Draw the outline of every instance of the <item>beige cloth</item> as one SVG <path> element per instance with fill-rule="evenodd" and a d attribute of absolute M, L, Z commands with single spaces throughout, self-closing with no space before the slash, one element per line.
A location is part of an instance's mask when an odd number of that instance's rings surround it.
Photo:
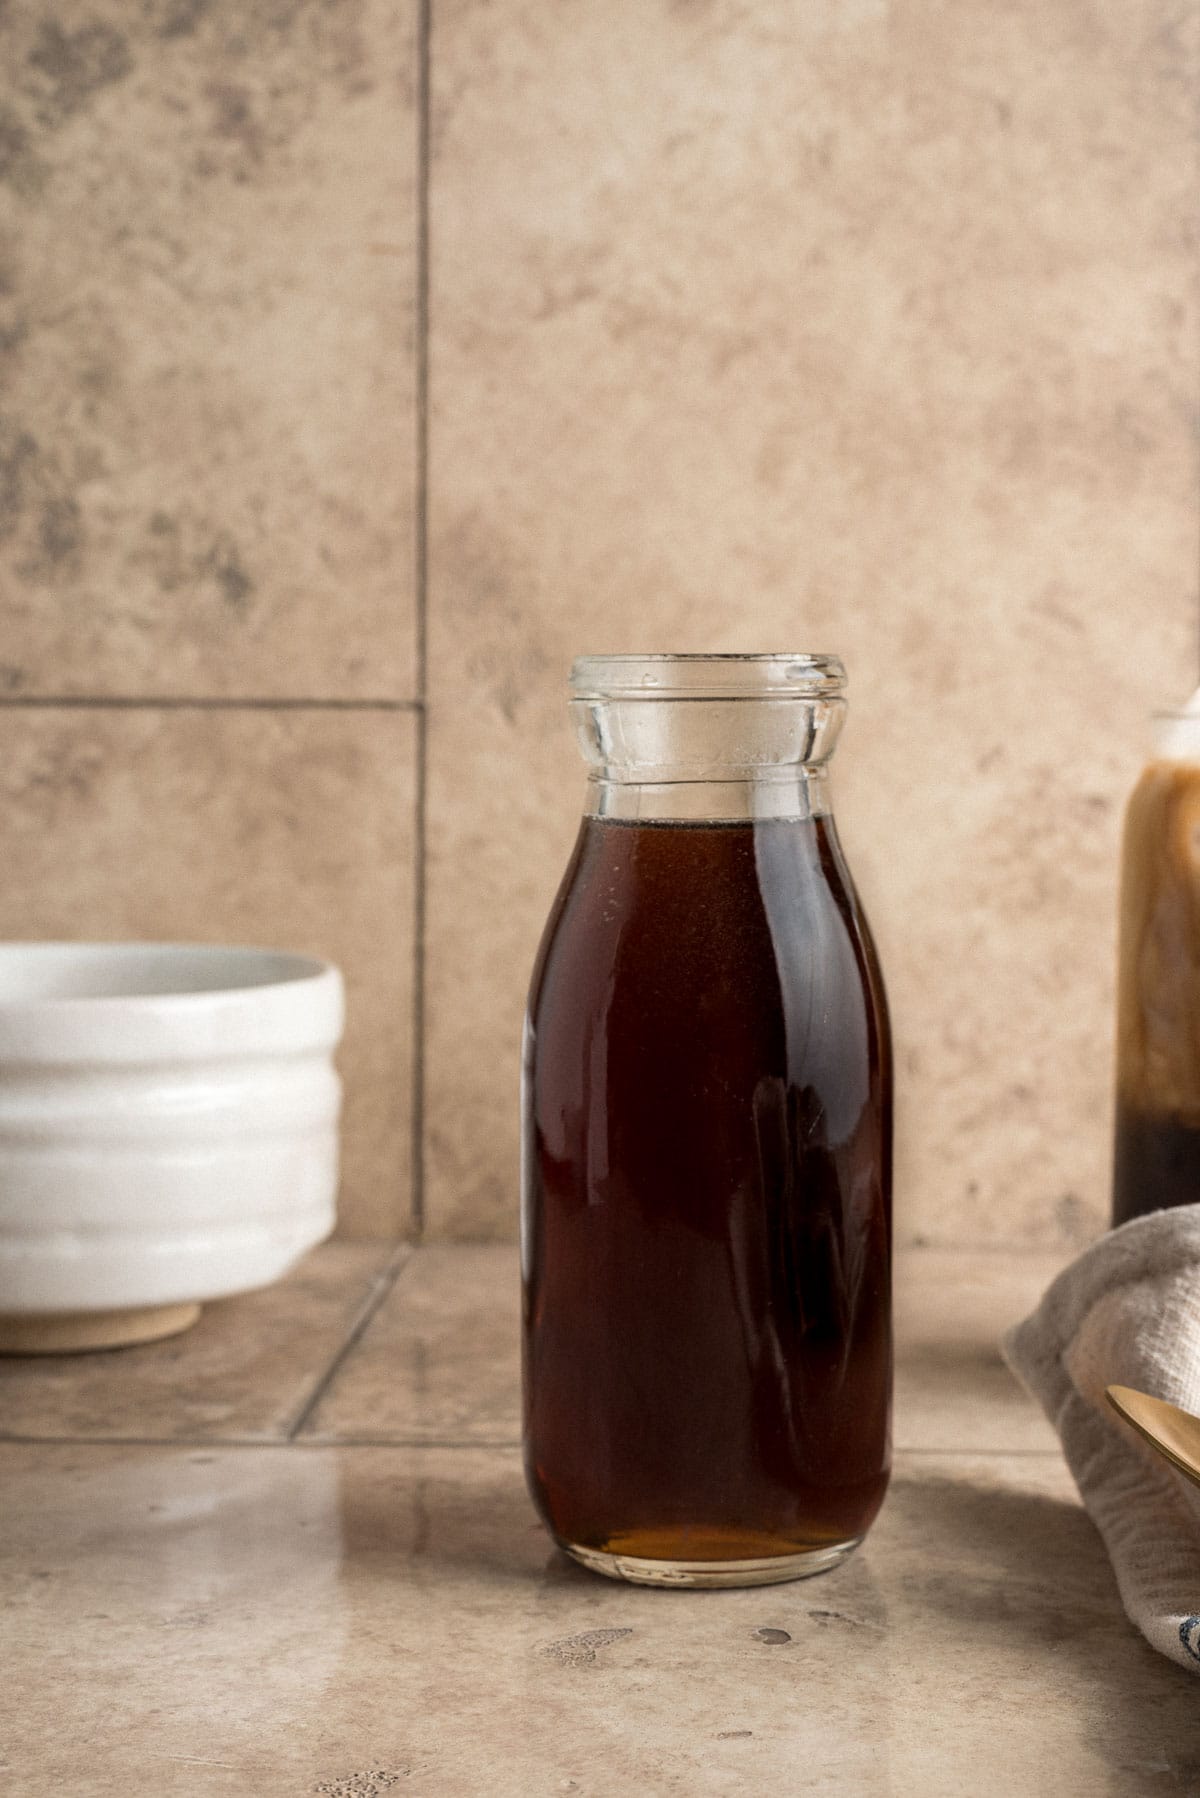
<path fill-rule="evenodd" d="M 1010 1366 L 1042 1406 L 1061 1439 L 1066 1460 L 1110 1555 L 1125 1609 L 1152 1646 L 1194 1672 L 1200 1672 L 1200 1489 L 1190 1484 L 1110 1409 L 1104 1394 L 1107 1384 L 1125 1384 L 1200 1414 L 1200 1207 L 1199 1203 L 1132 1221 L 1093 1244 L 1052 1283 L 1035 1312 L 1007 1335 L 1001 1347 Z"/>

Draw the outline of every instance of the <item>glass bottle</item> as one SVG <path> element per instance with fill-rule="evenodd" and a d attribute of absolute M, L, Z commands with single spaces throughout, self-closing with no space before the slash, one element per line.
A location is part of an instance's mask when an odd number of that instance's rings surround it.
<path fill-rule="evenodd" d="M 522 1225 L 526 1477 L 536 1506 L 557 1543 L 590 1569 L 642 1583 L 702 1586 L 771 1583 L 829 1569 L 856 1547 L 879 1509 L 889 1479 L 892 1360 L 890 1303 L 892 1067 L 883 978 L 831 817 L 827 765 L 844 717 L 845 670 L 832 655 L 586 657 L 573 665 L 571 708 L 589 768 L 588 806 L 533 969 L 524 1043 Z"/>
<path fill-rule="evenodd" d="M 1117 1081 L 1113 1184 L 1113 1225 L 1167 1207 L 1200 1201 L 1200 695 L 1182 712 L 1162 715 L 1154 721 L 1154 753 L 1131 796 L 1126 813 L 1122 860 L 1117 1018 Z"/>

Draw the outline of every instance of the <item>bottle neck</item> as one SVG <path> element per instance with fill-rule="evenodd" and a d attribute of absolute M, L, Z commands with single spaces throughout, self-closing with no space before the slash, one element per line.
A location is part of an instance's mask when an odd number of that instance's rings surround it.
<path fill-rule="evenodd" d="M 840 693 L 690 698 L 660 694 L 617 697 L 599 694 L 572 702 L 571 711 L 589 770 L 589 815 L 609 818 L 686 821 L 812 818 L 829 812 L 827 768 L 846 710 Z"/>
<path fill-rule="evenodd" d="M 589 776 L 585 815 L 627 821 L 719 822 L 782 819 L 801 821 L 832 813 L 828 767 L 820 765 L 772 770 L 739 779 L 654 782 L 611 778 L 605 769 Z"/>

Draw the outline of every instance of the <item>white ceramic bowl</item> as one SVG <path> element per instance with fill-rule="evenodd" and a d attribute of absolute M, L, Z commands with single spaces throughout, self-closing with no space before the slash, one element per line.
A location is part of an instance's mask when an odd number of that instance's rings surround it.
<path fill-rule="evenodd" d="M 13 1352 L 92 1347 L 165 1335 L 194 1322 L 201 1301 L 269 1284 L 332 1230 L 337 1184 L 340 1083 L 331 1061 L 345 1016 L 342 981 L 336 967 L 296 955 L 255 949 L 192 945 L 0 943 L 0 1348 Z"/>

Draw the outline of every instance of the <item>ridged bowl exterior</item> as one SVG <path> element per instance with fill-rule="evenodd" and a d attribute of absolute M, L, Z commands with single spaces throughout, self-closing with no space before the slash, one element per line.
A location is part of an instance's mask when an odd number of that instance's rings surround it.
<path fill-rule="evenodd" d="M 163 945 L 9 945 L 0 945 L 0 1314 L 95 1311 L 216 1298 L 271 1283 L 334 1228 L 341 1087 L 332 1059 L 343 1025 L 342 977 L 328 964 L 262 951 Z"/>

